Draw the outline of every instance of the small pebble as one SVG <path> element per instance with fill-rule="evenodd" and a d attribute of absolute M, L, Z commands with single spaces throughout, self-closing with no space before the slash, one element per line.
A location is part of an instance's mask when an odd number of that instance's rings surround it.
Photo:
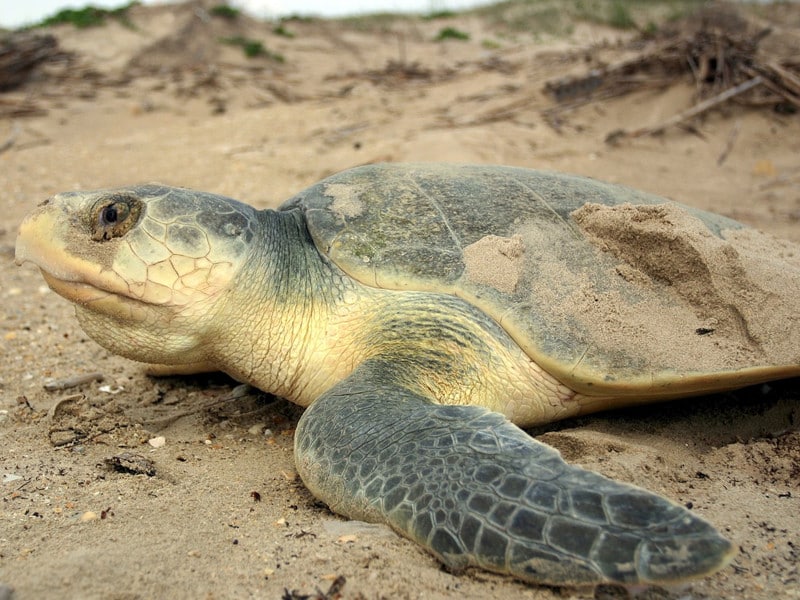
<path fill-rule="evenodd" d="M 79 438 L 74 430 L 66 430 L 64 431 L 52 431 L 49 435 L 51 444 L 56 447 L 62 447 L 75 441 Z"/>
<path fill-rule="evenodd" d="M 80 518 L 81 523 L 82 522 L 86 522 L 93 521 L 99 519 L 99 515 L 96 513 L 92 511 L 87 511 L 82 514 Z"/>
<path fill-rule="evenodd" d="M 165 445 L 166 441 L 164 436 L 158 436 L 148 440 L 149 445 L 154 448 L 160 448 Z"/>
<path fill-rule="evenodd" d="M 151 477 L 156 475 L 157 471 L 154 462 L 138 454 L 127 452 L 126 452 L 107 458 L 104 461 L 109 467 L 119 472 L 138 475 L 143 474 Z"/>
<path fill-rule="evenodd" d="M 124 391 L 124 388 L 121 386 L 112 386 L 107 384 L 105 385 L 99 386 L 98 390 L 102 392 L 107 393 L 114 395 Z"/>

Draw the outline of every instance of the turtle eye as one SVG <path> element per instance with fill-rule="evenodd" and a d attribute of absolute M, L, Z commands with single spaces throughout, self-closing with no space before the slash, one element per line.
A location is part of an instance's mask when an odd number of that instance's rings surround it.
<path fill-rule="evenodd" d="M 130 209 L 126 203 L 118 202 L 114 202 L 103 207 L 100 214 L 100 219 L 101 225 L 108 226 L 113 226 L 120 222 L 124 221 L 130 213 Z"/>
<path fill-rule="evenodd" d="M 96 241 L 105 241 L 124 235 L 135 225 L 141 210 L 141 203 L 136 197 L 118 196 L 101 199 L 94 207 L 92 222 L 92 239 Z"/>

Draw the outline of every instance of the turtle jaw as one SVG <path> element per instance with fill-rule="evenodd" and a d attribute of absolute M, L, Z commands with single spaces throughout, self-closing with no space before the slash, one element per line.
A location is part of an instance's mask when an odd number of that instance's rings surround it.
<path fill-rule="evenodd" d="M 166 364 L 205 363 L 228 332 L 216 336 L 215 318 L 230 291 L 231 281 L 247 261 L 258 226 L 252 209 L 229 199 L 179 188 L 146 185 L 127 188 L 62 193 L 45 201 L 20 224 L 16 246 L 16 264 L 30 262 L 37 266 L 51 289 L 74 304 L 78 321 L 86 333 L 101 345 L 115 353 L 142 362 Z"/>
<path fill-rule="evenodd" d="M 18 266 L 29 261 L 38 267 L 47 285 L 56 293 L 79 306 L 124 318 L 139 320 L 147 313 L 147 303 L 129 295 L 127 283 L 112 271 L 103 268 L 100 264 L 84 259 L 69 251 L 65 242 L 67 229 L 57 213 L 47 209 L 47 203 L 40 210 L 26 218 L 20 226 L 15 249 L 15 262 Z"/>
<path fill-rule="evenodd" d="M 96 245 L 95 252 L 88 250 L 91 241 L 79 227 L 81 211 L 86 203 L 79 202 L 72 206 L 56 197 L 42 205 L 20 225 L 16 242 L 15 261 L 18 266 L 28 262 L 37 266 L 49 288 L 74 304 L 78 321 L 86 333 L 104 348 L 133 360 L 149 363 L 173 364 L 203 360 L 206 356 L 198 355 L 198 332 L 186 331 L 175 313 L 186 307 L 151 302 L 134 294 L 139 289 L 119 275 L 113 265 L 114 258 L 118 253 L 117 240 L 104 242 L 101 256 Z"/>
<path fill-rule="evenodd" d="M 64 280 L 59 279 L 40 267 L 40 271 L 49 288 L 61 296 L 75 304 L 78 311 L 85 310 L 102 314 L 127 321 L 143 321 L 152 311 L 152 307 L 146 303 L 131 297 L 108 291 L 85 282 Z"/>

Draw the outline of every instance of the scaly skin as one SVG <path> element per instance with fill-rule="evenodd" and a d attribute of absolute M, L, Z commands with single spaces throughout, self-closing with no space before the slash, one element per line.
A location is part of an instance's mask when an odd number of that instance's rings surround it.
<path fill-rule="evenodd" d="M 544 423 L 576 414 L 581 407 L 573 392 L 538 367 L 495 322 L 463 300 L 443 294 L 386 291 L 358 284 L 320 256 L 307 234 L 298 213 L 258 212 L 240 204 L 220 217 L 248 217 L 252 224 L 238 226 L 239 235 L 206 227 L 194 216 L 216 210 L 219 199 L 209 195 L 195 197 L 194 213 L 184 209 L 178 217 L 163 215 L 181 195 L 165 188 L 145 187 L 139 193 L 149 200 L 142 221 L 123 235 L 100 241 L 92 239 L 104 198 L 125 198 L 131 192 L 122 191 L 59 195 L 22 223 L 17 249 L 18 259 L 37 262 L 52 289 L 76 303 L 78 319 L 87 333 L 111 351 L 141 362 L 172 365 L 198 364 L 227 372 L 236 378 L 306 407 L 368 358 L 381 354 L 392 355 L 401 363 L 416 363 L 416 389 L 441 403 L 483 405 L 522 424 Z"/>
<path fill-rule="evenodd" d="M 379 290 L 358 284 L 320 255 L 308 235 L 300 211 L 259 211 L 227 199 L 174 188 L 148 187 L 61 195 L 49 201 L 21 225 L 16 260 L 36 263 L 53 289 L 75 303 L 80 324 L 90 336 L 112 351 L 142 362 L 215 368 L 309 408 L 297 426 L 296 455 L 299 472 L 313 493 L 343 515 L 388 523 L 455 568 L 474 565 L 539 583 L 570 584 L 611 581 L 629 584 L 680 581 L 713 572 L 731 560 L 732 548 L 710 525 L 667 499 L 565 464 L 557 452 L 533 440 L 502 415 L 521 423 L 545 422 L 580 412 L 582 399 L 531 361 L 494 321 L 464 301 L 447 295 Z"/>
<path fill-rule="evenodd" d="M 625 584 L 672 583 L 714 572 L 732 557 L 732 547 L 710 524 L 692 515 L 685 508 L 649 492 L 567 464 L 554 449 L 535 441 L 498 414 L 480 407 L 435 405 L 403 384 L 406 378 L 391 365 L 374 359 L 360 366 L 352 376 L 327 392 L 308 409 L 299 422 L 295 439 L 296 465 L 308 488 L 337 512 L 361 520 L 384 522 L 429 550 L 454 571 L 471 565 L 513 575 L 525 581 L 562 585 L 613 582 Z"/>

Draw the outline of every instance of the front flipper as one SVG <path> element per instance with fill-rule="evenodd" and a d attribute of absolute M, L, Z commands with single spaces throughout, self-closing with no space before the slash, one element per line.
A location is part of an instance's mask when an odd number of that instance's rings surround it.
<path fill-rule="evenodd" d="M 678 504 L 646 491 L 567 464 L 556 450 L 534 440 L 500 415 L 479 407 L 438 405 L 396 383 L 377 366 L 364 365 L 321 397 L 305 413 L 297 426 L 295 449 L 298 471 L 309 489 L 336 512 L 355 519 L 385 523 L 429 550 L 451 569 L 477 566 L 532 582 L 557 585 L 614 582 L 626 584 L 672 583 L 707 575 L 726 565 L 733 555 L 732 545 L 710 525 Z"/>

